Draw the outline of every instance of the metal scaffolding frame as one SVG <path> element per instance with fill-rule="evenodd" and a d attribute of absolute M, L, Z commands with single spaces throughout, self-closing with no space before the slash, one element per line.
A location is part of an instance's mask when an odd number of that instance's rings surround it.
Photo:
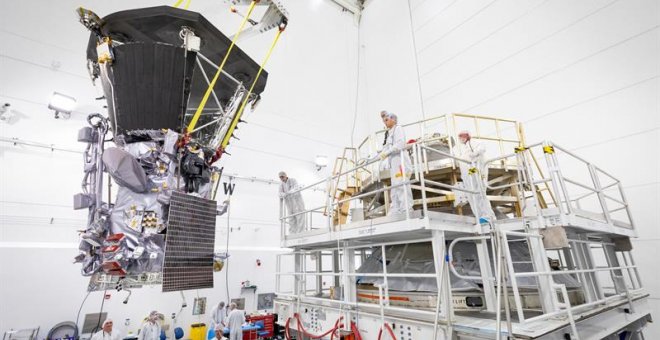
<path fill-rule="evenodd" d="M 490 167 L 503 167 L 515 175 L 512 182 L 503 185 L 493 181 L 468 180 L 464 185 L 442 183 L 426 178 L 430 171 L 429 155 L 437 154 L 449 160 L 451 168 L 463 164 L 474 168 L 477 164 L 427 145 L 438 136 L 418 140 L 400 152 L 412 152 L 413 170 L 411 178 L 397 185 L 379 188 L 342 199 L 331 195 L 340 177 L 361 172 L 376 173 L 367 169 L 377 162 L 365 162 L 338 172 L 325 179 L 298 189 L 289 194 L 306 193 L 320 186 L 327 188 L 322 197 L 325 203 L 300 212 L 287 212 L 281 198 L 281 246 L 295 248 L 293 253 L 278 255 L 276 274 L 277 304 L 281 315 L 299 316 L 308 308 L 333 309 L 343 320 L 360 320 L 360 314 L 376 318 L 383 329 L 388 323 L 415 322 L 428 326 L 428 337 L 449 339 L 460 334 L 478 334 L 485 329 L 469 331 L 476 325 L 490 324 L 496 339 L 517 335 L 530 336 L 529 329 L 535 327 L 550 333 L 562 328 L 573 339 L 590 338 L 580 331 L 585 318 L 605 317 L 612 306 L 626 305 L 627 313 L 634 313 L 646 297 L 637 268 L 629 250 L 616 245 L 615 239 L 635 236 L 634 224 L 619 180 L 590 162 L 549 141 L 525 146 L 518 122 L 512 122 L 518 132 L 519 140 L 503 140 L 498 124 L 496 143 L 500 145 L 500 155 L 487 161 Z M 460 192 L 487 200 L 486 191 L 515 187 L 515 202 L 522 207 L 519 213 L 509 214 L 505 219 L 484 222 L 474 217 L 437 213 L 428 205 L 428 193 Z M 364 221 L 333 222 L 333 213 L 340 204 L 354 202 L 402 186 L 416 192 L 422 200 L 417 210 L 398 216 L 387 216 Z M 434 273 L 392 273 L 387 270 L 386 246 L 430 241 L 434 260 Z M 436 278 L 436 291 L 428 294 L 436 302 L 432 308 L 406 308 L 393 303 L 388 278 Z M 496 314 L 495 321 L 478 314 L 458 313 L 452 303 L 454 295 L 450 282 L 450 272 L 461 279 L 483 281 L 484 313 Z M 480 270 L 479 276 L 463 276 L 454 269 L 452 249 L 459 242 L 470 242 L 476 244 Z M 360 302 L 357 296 L 356 277 L 379 277 L 384 284 L 378 284 L 378 303 Z M 524 241 L 529 249 L 529 262 L 533 267 L 533 271 L 516 271 L 509 244 Z M 366 249 L 381 249 L 382 272 L 357 272 L 356 262 L 362 262 Z M 534 291 L 540 302 L 540 309 L 527 308 L 517 281 L 522 278 L 534 278 L 538 285 Z M 584 300 L 572 305 L 566 285 L 555 283 L 553 277 L 561 274 L 570 275 L 579 281 Z M 302 234 L 287 233 L 287 220 L 302 215 L 322 214 L 322 220 L 307 224 Z M 544 237 L 547 229 L 559 227 L 566 231 L 565 244 L 560 248 L 546 248 Z M 570 178 L 575 169 L 562 167 L 563 161 L 570 158 L 588 172 L 588 182 Z M 323 277 L 332 277 L 339 293 L 331 297 L 320 285 Z M 551 268 L 548 259 L 554 250 L 560 265 L 559 270 Z M 614 286 L 608 288 L 598 279 L 602 273 L 608 273 Z M 504 153 L 504 142 L 519 142 L 513 153 Z M 601 249 L 606 263 L 598 266 L 593 253 Z M 583 200 L 595 197 L 598 203 L 587 208 L 580 205 Z M 286 257 L 293 257 L 293 271 L 283 270 Z M 281 281 L 285 277 L 293 278 L 293 289 L 287 289 Z M 639 326 L 646 315 L 637 316 L 630 324 Z M 625 211 L 624 220 L 613 218 L 616 211 Z M 332 259 L 331 269 L 323 263 L 324 255 Z M 443 116 L 422 121 L 437 119 L 450 123 L 452 117 Z M 317 262 L 312 270 L 307 264 L 313 255 Z M 480 116 L 456 115 L 471 118 L 479 125 Z M 308 277 L 312 277 L 314 289 L 308 289 Z M 502 316 L 506 317 L 506 327 L 501 327 Z M 366 138 L 359 148 L 375 138 Z M 344 322 L 344 329 L 349 330 L 351 326 Z"/>

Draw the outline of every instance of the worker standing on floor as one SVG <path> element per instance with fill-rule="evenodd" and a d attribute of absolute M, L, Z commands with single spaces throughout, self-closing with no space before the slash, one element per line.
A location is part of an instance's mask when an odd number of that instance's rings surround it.
<path fill-rule="evenodd" d="M 387 138 L 383 149 L 379 155 L 380 159 L 388 163 L 391 181 L 390 198 L 391 202 L 388 214 L 396 213 L 404 214 L 411 210 L 413 205 L 413 201 L 412 192 L 409 184 L 399 185 L 409 180 L 412 170 L 412 166 L 410 157 L 406 149 L 406 141 L 405 134 L 402 127 L 398 124 L 398 118 L 395 114 L 387 113 L 384 117 L 384 122 L 387 128 Z"/>
<path fill-rule="evenodd" d="M 485 159 L 486 149 L 482 143 L 473 139 L 469 131 L 461 131 L 458 135 L 459 142 L 457 146 L 459 157 L 472 162 L 472 164 L 468 164 L 463 162 L 459 162 L 459 166 L 463 183 L 469 188 L 473 185 L 474 189 L 481 193 L 474 195 L 467 195 L 472 198 L 468 200 L 474 215 L 492 220 L 495 219 L 495 214 L 486 196 L 486 191 L 488 179 L 488 166 Z M 468 185 L 473 177 L 475 180 L 472 185 Z M 474 169 L 472 170 L 474 164 Z"/>
<path fill-rule="evenodd" d="M 122 337 L 119 336 L 118 332 L 113 332 L 113 321 L 110 319 L 106 319 L 103 323 L 102 325 L 102 329 L 98 332 L 93 335 L 91 339 L 92 340 L 120 340 Z"/>
<path fill-rule="evenodd" d="M 243 310 L 238 309 L 236 303 L 231 303 L 229 307 L 229 313 L 227 319 L 227 324 L 229 328 L 230 332 L 229 340 L 242 340 L 242 326 L 245 322 L 245 314 Z"/>
<path fill-rule="evenodd" d="M 300 192 L 293 192 L 299 189 L 299 183 L 293 178 L 289 178 L 285 172 L 281 171 L 278 175 L 281 182 L 279 189 L 280 198 L 284 200 L 284 204 L 286 208 L 286 215 L 290 215 L 297 214 L 297 215 L 289 217 L 287 221 L 289 225 L 289 232 L 292 234 L 302 232 L 305 228 L 305 214 L 301 212 L 305 210 L 303 198 Z"/>
<path fill-rule="evenodd" d="M 138 340 L 159 340 L 161 332 L 161 327 L 159 322 L 160 314 L 154 310 L 149 315 L 146 321 L 143 325 L 138 335 Z"/>
<path fill-rule="evenodd" d="M 226 327 L 227 309 L 224 301 L 220 301 L 218 305 L 213 308 L 211 312 L 211 328 L 215 329 L 216 326 Z"/>

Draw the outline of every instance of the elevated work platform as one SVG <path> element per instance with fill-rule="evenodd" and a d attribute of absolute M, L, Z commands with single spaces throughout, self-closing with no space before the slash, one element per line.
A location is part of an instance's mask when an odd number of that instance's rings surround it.
<path fill-rule="evenodd" d="M 380 339 L 379 332 L 390 332 L 399 339 L 502 339 L 513 336 L 526 339 L 614 339 L 624 331 L 631 339 L 638 339 L 650 315 L 640 277 L 632 256 L 630 238 L 637 235 L 620 181 L 595 165 L 550 142 L 525 145 L 520 124 L 509 120 L 455 114 L 406 125 L 415 137 L 400 154 L 409 153 L 412 161 L 412 174 L 404 183 L 393 184 L 379 161 L 365 162 L 358 159 L 374 153 L 364 149 L 382 139 L 379 131 L 351 152 L 362 156 L 344 156 L 330 178 L 300 189 L 290 194 L 302 194 L 309 209 L 304 211 L 286 211 L 284 202 L 281 211 L 281 245 L 295 250 L 278 258 L 276 311 L 282 318 L 281 324 L 294 332 L 310 336 L 327 330 L 360 333 L 362 339 Z M 454 139 L 462 118 L 475 125 L 473 138 L 492 145 L 487 155 L 498 155 L 479 164 L 457 156 Z M 405 213 L 389 212 L 390 192 L 399 187 L 412 191 L 411 209 Z M 303 232 L 290 234 L 288 224 L 304 220 Z M 442 123 L 427 133 L 428 123 L 438 121 Z M 479 125 L 485 121 L 493 123 L 495 128 L 489 130 Z M 506 138 L 504 130 L 513 132 Z"/>

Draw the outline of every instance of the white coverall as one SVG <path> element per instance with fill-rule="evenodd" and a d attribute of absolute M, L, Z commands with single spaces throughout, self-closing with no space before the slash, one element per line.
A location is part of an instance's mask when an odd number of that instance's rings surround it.
<path fill-rule="evenodd" d="M 391 202 L 388 214 L 397 213 L 403 214 L 411 210 L 413 205 L 413 201 L 412 192 L 409 185 L 405 185 L 394 188 L 394 186 L 410 179 L 412 171 L 412 166 L 410 157 L 407 150 L 404 150 L 406 143 L 405 133 L 402 126 L 396 125 L 390 129 L 383 151 L 380 154 L 382 159 L 386 157 L 389 168 L 391 181 L 390 198 Z M 401 157 L 403 152 L 403 160 Z"/>
<path fill-rule="evenodd" d="M 161 328 L 160 324 L 158 322 L 154 322 L 147 321 L 143 325 L 138 335 L 138 340 L 160 340 Z"/>
<path fill-rule="evenodd" d="M 122 338 L 119 334 L 118 332 L 114 331 L 110 333 L 104 332 L 106 331 L 101 330 L 93 335 L 91 339 L 92 340 L 121 340 Z"/>
<path fill-rule="evenodd" d="M 229 314 L 227 318 L 227 326 L 230 330 L 229 340 L 241 340 L 243 332 L 242 331 L 242 326 L 245 322 L 244 311 L 237 309 L 233 309 Z"/>
<path fill-rule="evenodd" d="M 212 309 L 211 314 L 211 325 L 210 329 L 215 329 L 216 326 L 226 327 L 227 310 L 226 306 L 221 307 L 220 309 L 217 305 Z"/>
<path fill-rule="evenodd" d="M 290 215 L 301 212 L 305 210 L 303 199 L 301 193 L 299 192 L 289 195 L 288 195 L 283 199 L 286 207 L 286 215 Z M 289 231 L 291 234 L 295 233 L 299 233 L 303 231 L 305 227 L 305 214 L 300 214 L 288 218 L 289 227 Z M 298 182 L 292 178 L 287 178 L 286 182 L 282 181 L 280 184 L 279 192 L 281 197 L 300 188 L 299 187 Z"/>
<path fill-rule="evenodd" d="M 489 202 L 486 196 L 486 189 L 488 178 L 488 168 L 485 157 L 486 150 L 483 144 L 470 138 L 465 144 L 461 142 L 457 143 L 458 157 L 474 162 L 477 170 L 477 174 L 470 174 L 469 171 L 472 165 L 462 162 L 458 162 L 460 168 L 462 181 L 468 189 L 480 191 L 478 195 L 468 194 L 468 200 L 474 215 L 480 217 L 484 217 L 494 221 L 495 215 Z"/>

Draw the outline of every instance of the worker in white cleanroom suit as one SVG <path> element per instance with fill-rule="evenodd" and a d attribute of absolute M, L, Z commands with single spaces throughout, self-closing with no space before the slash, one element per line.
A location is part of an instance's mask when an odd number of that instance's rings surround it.
<path fill-rule="evenodd" d="M 468 194 L 468 200 L 475 216 L 486 218 L 492 220 L 496 218 L 489 201 L 486 196 L 486 190 L 488 179 L 488 166 L 485 157 L 486 150 L 483 144 L 473 139 L 468 131 L 461 131 L 458 135 L 459 142 L 456 147 L 458 151 L 458 156 L 473 163 L 467 164 L 463 162 L 458 162 L 460 168 L 462 180 L 466 187 L 480 192 L 480 194 Z M 470 173 L 473 164 L 477 172 Z"/>
<path fill-rule="evenodd" d="M 161 328 L 159 321 L 160 315 L 157 311 L 152 311 L 149 315 L 146 321 L 143 325 L 138 335 L 138 340 L 160 340 Z"/>
<path fill-rule="evenodd" d="M 388 162 L 391 182 L 390 197 L 391 202 L 388 214 L 397 213 L 402 214 L 406 213 L 412 209 L 413 203 L 412 191 L 409 184 L 396 187 L 395 186 L 409 180 L 412 172 L 412 166 L 410 157 L 406 148 L 406 140 L 403 128 L 397 124 L 398 120 L 397 115 L 388 112 L 384 117 L 384 121 L 388 129 L 387 138 L 383 149 L 379 155 L 381 160 Z"/>
<path fill-rule="evenodd" d="M 238 309 L 236 303 L 231 303 L 229 307 L 229 313 L 227 319 L 227 324 L 230 330 L 230 335 L 229 340 L 242 340 L 242 326 L 245 322 L 245 318 L 244 311 Z"/>
<path fill-rule="evenodd" d="M 290 215 L 302 212 L 305 210 L 303 199 L 300 192 L 291 193 L 299 188 L 298 182 L 294 178 L 289 178 L 285 172 L 281 171 L 279 175 L 281 182 L 279 189 L 279 195 L 284 201 L 286 208 L 286 215 Z M 305 227 L 305 214 L 299 214 L 288 218 L 288 220 L 290 233 L 298 233 L 303 231 Z"/>
<path fill-rule="evenodd" d="M 385 132 L 384 133 L 384 138 L 382 144 L 383 148 L 386 145 L 388 137 L 390 132 L 386 124 L 387 118 L 388 120 L 389 112 L 384 110 L 380 112 L 380 116 L 382 121 L 386 128 Z M 379 165 L 379 170 L 381 171 L 385 171 L 389 170 L 389 163 L 387 162 L 380 162 Z"/>
<path fill-rule="evenodd" d="M 215 329 L 216 326 L 226 327 L 227 309 L 224 302 L 220 301 L 218 305 L 213 308 L 211 312 L 211 329 Z"/>
<path fill-rule="evenodd" d="M 113 322 L 111 319 L 107 319 L 103 322 L 101 331 L 96 333 L 92 336 L 91 340 L 119 340 L 123 338 L 119 334 L 119 332 L 113 331 Z"/>

